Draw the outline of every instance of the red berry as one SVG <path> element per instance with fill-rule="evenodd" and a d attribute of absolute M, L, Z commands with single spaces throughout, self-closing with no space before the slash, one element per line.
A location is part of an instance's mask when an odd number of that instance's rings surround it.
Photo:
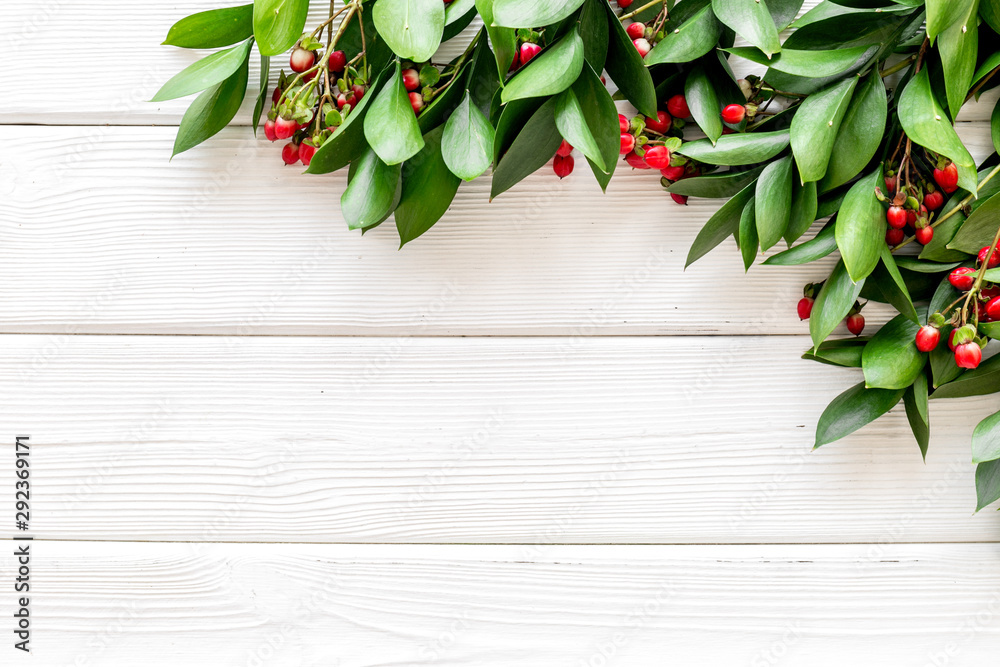
<path fill-rule="evenodd" d="M 556 152 L 557 156 L 565 157 L 570 155 L 574 147 L 565 140 L 563 140 L 560 145 Z"/>
<path fill-rule="evenodd" d="M 630 122 L 628 118 L 621 114 L 618 115 L 620 130 L 621 133 L 625 133 L 629 132 L 630 128 Z"/>
<path fill-rule="evenodd" d="M 290 68 L 297 73 L 302 73 L 312 67 L 315 62 L 315 52 L 297 46 L 292 52 L 290 56 Z"/>
<path fill-rule="evenodd" d="M 273 120 L 267 119 L 264 124 L 264 132 L 265 136 L 269 141 L 273 142 L 277 140 L 278 138 L 276 134 L 275 123 Z"/>
<path fill-rule="evenodd" d="M 296 120 L 279 117 L 275 122 L 275 135 L 277 139 L 286 139 L 291 137 L 300 127 Z"/>
<path fill-rule="evenodd" d="M 347 61 L 346 54 L 342 51 L 333 51 L 328 58 L 328 66 L 331 71 L 336 72 L 342 72 L 346 67 Z"/>
<path fill-rule="evenodd" d="M 644 38 L 633 39 L 633 44 L 641 57 L 645 57 L 646 55 L 652 48 L 648 40 Z"/>
<path fill-rule="evenodd" d="M 521 45 L 520 50 L 520 59 L 521 65 L 525 65 L 542 50 L 541 45 L 526 42 Z"/>
<path fill-rule="evenodd" d="M 949 275 L 948 279 L 952 286 L 961 291 L 967 291 L 973 286 L 975 279 L 975 270 L 970 267 L 960 267 L 953 270 Z"/>
<path fill-rule="evenodd" d="M 564 156 L 556 155 L 553 162 L 553 168 L 556 175 L 561 179 L 572 173 L 574 166 L 574 158 L 569 155 Z"/>
<path fill-rule="evenodd" d="M 635 138 L 633 135 L 623 132 L 620 137 L 620 154 L 624 155 L 630 153 L 633 149 L 635 145 Z"/>
<path fill-rule="evenodd" d="M 647 149 L 644 158 L 645 162 L 650 168 L 660 170 L 669 166 L 670 158 L 670 152 L 666 147 L 657 145 Z"/>
<path fill-rule="evenodd" d="M 521 64 L 519 56 L 517 52 L 515 52 L 510 66 L 507 72 L 512 72 L 519 68 Z"/>
<path fill-rule="evenodd" d="M 623 9 L 626 9 L 632 4 L 633 0 L 617 0 L 617 4 Z"/>
<path fill-rule="evenodd" d="M 650 168 L 641 157 L 634 152 L 629 152 L 626 156 L 625 161 L 634 168 L 639 169 L 648 169 Z"/>
<path fill-rule="evenodd" d="M 411 92 L 408 96 L 412 107 L 415 114 L 419 114 L 424 106 L 424 102 L 423 97 L 420 93 L 415 92 Z"/>
<path fill-rule="evenodd" d="M 903 242 L 905 236 L 903 230 L 899 229 L 889 228 L 886 232 L 885 239 L 888 246 L 896 246 Z"/>
<path fill-rule="evenodd" d="M 988 301 L 985 306 L 985 311 L 991 320 L 996 320 L 1000 319 L 1000 296 L 995 296 Z"/>
<path fill-rule="evenodd" d="M 958 174 L 956 165 L 950 161 L 943 170 L 935 168 L 933 172 L 933 176 L 935 181 L 941 188 L 945 192 L 950 194 L 956 190 L 958 186 Z"/>
<path fill-rule="evenodd" d="M 956 348 L 955 339 L 958 333 L 958 329 L 953 329 L 950 334 L 948 338 L 947 345 L 950 351 L 954 351 Z"/>
<path fill-rule="evenodd" d="M 671 116 L 675 118 L 688 118 L 691 114 L 684 95 L 679 94 L 671 97 L 667 103 L 667 109 Z"/>
<path fill-rule="evenodd" d="M 935 211 L 941 208 L 944 203 L 944 197 L 940 192 L 934 191 L 926 194 L 923 201 L 924 206 L 931 211 Z"/>
<path fill-rule="evenodd" d="M 682 166 L 668 166 L 661 169 L 661 175 L 668 180 L 673 181 L 677 181 L 684 177 L 685 168 Z"/>
<path fill-rule="evenodd" d="M 680 195 L 675 193 L 670 193 L 672 200 L 679 205 L 686 205 L 688 200 L 688 196 L 684 195 Z"/>
<path fill-rule="evenodd" d="M 723 109 L 721 115 L 724 122 L 733 125 L 739 124 L 744 119 L 746 112 L 744 105 L 730 104 Z"/>
<path fill-rule="evenodd" d="M 646 116 L 645 123 L 646 128 L 658 133 L 663 134 L 668 131 L 672 123 L 672 119 L 670 115 L 663 111 L 658 111 L 656 119 L 654 119 Z"/>
<path fill-rule="evenodd" d="M 886 176 L 884 179 L 886 187 L 887 192 L 891 195 L 895 193 L 896 189 L 896 181 L 895 177 Z"/>
<path fill-rule="evenodd" d="M 797 312 L 800 320 L 804 320 L 809 319 L 814 302 L 814 299 L 809 297 L 802 297 L 797 304 Z"/>
<path fill-rule="evenodd" d="M 626 31 L 627 34 L 630 39 L 638 39 L 644 37 L 646 27 L 644 23 L 640 22 L 633 22 L 627 26 Z"/>
<path fill-rule="evenodd" d="M 351 91 L 355 97 L 356 102 L 352 102 L 352 105 L 361 100 L 364 95 L 366 91 L 365 87 L 359 84 L 353 84 Z"/>
<path fill-rule="evenodd" d="M 916 334 L 915 341 L 917 349 L 921 352 L 929 352 L 933 350 L 938 346 L 940 339 L 940 330 L 928 324 L 921 327 Z"/>
<path fill-rule="evenodd" d="M 902 207 L 893 205 L 889 208 L 886 214 L 886 217 L 890 228 L 902 230 L 906 225 L 907 219 L 907 213 Z"/>
<path fill-rule="evenodd" d="M 284 146 L 282 150 L 282 158 L 285 164 L 288 165 L 299 162 L 300 158 L 299 154 L 300 150 L 299 146 L 293 142 L 290 142 Z"/>
<path fill-rule="evenodd" d="M 316 146 L 315 146 L 307 140 L 302 143 L 299 147 L 299 157 L 303 165 L 309 166 L 312 158 L 318 150 Z"/>
<path fill-rule="evenodd" d="M 282 93 L 282 89 L 280 87 L 276 86 L 272 94 L 272 103 L 276 105 L 278 103 Z"/>
<path fill-rule="evenodd" d="M 921 228 L 917 228 L 914 233 L 916 239 L 920 244 L 925 245 L 929 244 L 932 240 L 934 235 L 934 230 L 931 226 L 926 226 Z"/>
<path fill-rule="evenodd" d="M 994 250 L 989 259 L 988 268 L 993 268 L 1000 264 L 1000 248 Z M 985 262 L 990 252 L 990 247 L 988 246 L 981 249 L 978 254 L 977 260 L 980 265 Z"/>
<path fill-rule="evenodd" d="M 402 70 L 402 81 L 406 90 L 410 92 L 418 90 L 421 86 L 418 72 L 415 69 L 410 68 Z"/>
<path fill-rule="evenodd" d="M 917 212 L 911 209 L 905 209 L 906 217 L 906 223 L 912 226 L 915 224 L 917 217 Z"/>
<path fill-rule="evenodd" d="M 337 96 L 336 102 L 337 102 L 338 109 L 343 110 L 348 103 L 347 98 L 345 94 L 342 93 Z"/>
<path fill-rule="evenodd" d="M 957 346 L 954 351 L 955 361 L 960 368 L 970 369 L 974 369 L 978 367 L 982 358 L 982 353 L 979 344 L 975 342 L 969 342 Z"/>
<path fill-rule="evenodd" d="M 857 336 L 861 334 L 865 325 L 865 319 L 863 315 L 859 313 L 854 313 L 856 314 L 849 315 L 846 319 L 847 328 L 849 332 Z"/>

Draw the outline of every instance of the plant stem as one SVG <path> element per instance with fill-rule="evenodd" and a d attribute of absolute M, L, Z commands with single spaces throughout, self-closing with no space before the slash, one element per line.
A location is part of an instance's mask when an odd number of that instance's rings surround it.
<path fill-rule="evenodd" d="M 999 226 L 997 232 L 990 246 L 986 257 L 982 262 L 975 281 L 972 287 L 967 294 L 961 313 L 961 321 L 963 325 L 967 323 L 968 308 L 972 298 L 978 293 L 983 282 L 985 273 L 988 269 L 990 260 L 996 250 L 997 243 L 1000 243 L 1000 228 Z"/>
<path fill-rule="evenodd" d="M 639 14 L 640 13 L 657 5 L 662 4 L 662 0 L 652 0 L 652 1 L 629 13 L 623 15 L 619 17 L 619 21 L 623 21 Z"/>
<path fill-rule="evenodd" d="M 986 75 L 983 78 L 970 92 L 964 101 L 967 102 L 972 99 L 987 82 L 1000 70 L 1000 66 L 992 70 Z"/>
<path fill-rule="evenodd" d="M 914 54 L 886 69 L 880 71 L 880 77 L 884 78 L 903 69 L 913 62 L 917 59 L 917 54 Z"/>

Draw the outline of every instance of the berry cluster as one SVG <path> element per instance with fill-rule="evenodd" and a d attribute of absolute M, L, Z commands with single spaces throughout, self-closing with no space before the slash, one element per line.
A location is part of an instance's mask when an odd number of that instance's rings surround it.
<path fill-rule="evenodd" d="M 799 301 L 797 305 L 797 313 L 801 321 L 809 318 L 813 308 L 816 294 L 822 286 L 822 283 L 815 284 L 811 283 L 805 286 L 803 290 L 803 296 Z M 860 336 L 865 327 L 865 319 L 861 311 L 867 303 L 863 304 L 856 300 L 845 318 L 845 323 L 849 332 L 856 336 Z"/>
<path fill-rule="evenodd" d="M 934 236 L 934 227 L 931 221 L 932 216 L 943 207 L 945 202 L 944 195 L 953 193 L 958 188 L 958 172 L 955 164 L 944 158 L 937 158 L 938 165 L 932 169 L 933 184 L 924 179 L 911 183 L 910 178 L 909 161 L 897 172 L 890 168 L 884 179 L 888 198 L 879 189 L 875 195 L 887 206 L 886 215 L 888 226 L 885 237 L 886 243 L 893 248 L 905 242 L 907 237 L 912 236 L 919 244 L 926 245 L 932 241 Z M 906 177 L 905 182 L 901 182 L 905 172 Z"/>

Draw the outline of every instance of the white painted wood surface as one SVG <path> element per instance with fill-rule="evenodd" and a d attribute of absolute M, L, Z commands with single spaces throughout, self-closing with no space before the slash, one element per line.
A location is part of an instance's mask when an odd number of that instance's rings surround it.
<path fill-rule="evenodd" d="M 583 171 L 561 182 L 545 170 L 489 204 L 487 179 L 464 186 L 440 226 L 400 252 L 391 225 L 363 237 L 346 231 L 338 210 L 342 176 L 308 177 L 280 165 L 275 148 L 238 126 L 168 164 L 169 145 L 187 101 L 146 104 L 160 84 L 200 54 L 158 46 L 175 19 L 218 4 L 210 1 L 56 3 L 0 4 L 0 85 L 21 91 L 55 36 L 73 35 L 73 49 L 60 55 L 58 82 L 6 97 L 0 109 L 0 453 L 9 462 L 12 434 L 32 434 L 34 475 L 34 655 L 36 665 L 500 665 L 985 665 L 1000 652 L 998 517 L 992 510 L 976 515 L 968 439 L 975 422 L 997 408 L 993 397 L 932 403 L 932 439 L 927 463 L 921 461 L 900 409 L 845 440 L 810 453 L 815 420 L 829 400 L 860 377 L 797 359 L 808 343 L 793 308 L 802 283 L 824 276 L 828 263 L 796 268 L 755 267 L 746 278 L 729 243 L 684 272 L 686 249 L 717 203 L 675 207 L 648 173 L 619 173 L 605 197 Z M 959 129 L 978 159 L 993 151 L 986 123 L 997 96 L 963 110 Z M 15 564 L 6 548 L 0 557 L 0 586 L 9 586 Z M 0 596 L 0 618 L 11 619 L 13 596 Z M 874 305 L 865 310 L 873 327 L 887 314 Z M 0 515 L 10 517 L 12 497 L 3 492 Z"/>

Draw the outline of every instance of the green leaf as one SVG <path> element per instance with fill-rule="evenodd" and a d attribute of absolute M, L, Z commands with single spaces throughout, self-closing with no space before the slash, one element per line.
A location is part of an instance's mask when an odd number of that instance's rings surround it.
<path fill-rule="evenodd" d="M 228 78 L 200 94 L 189 107 L 182 118 L 174 144 L 172 157 L 177 155 L 203 142 L 223 129 L 235 116 L 241 105 L 246 93 L 248 82 L 248 71 L 249 53 L 248 51 L 242 65 Z"/>
<path fill-rule="evenodd" d="M 461 103 L 454 113 L 449 117 L 444 126 L 440 149 L 445 163 L 453 174 L 466 181 L 471 181 L 486 171 L 492 163 L 494 130 L 480 110 L 472 102 L 467 90 Z"/>
<path fill-rule="evenodd" d="M 799 169 L 801 182 L 818 181 L 823 178 L 826 173 L 834 143 L 842 121 L 850 102 L 853 91 L 857 83 L 857 77 L 851 77 L 839 83 L 811 95 L 803 101 L 798 111 L 792 120 L 790 131 L 792 151 Z"/>
<path fill-rule="evenodd" d="M 906 414 L 913 434 L 919 446 L 922 456 L 925 461 L 929 442 L 930 431 L 928 401 L 928 386 L 926 374 L 921 373 L 910 387 L 906 389 L 903 397 Z"/>
<path fill-rule="evenodd" d="M 372 102 L 364 119 L 364 134 L 369 144 L 382 160 L 389 165 L 398 164 L 418 153 L 424 144 L 416 117 L 401 78 L 400 66 L 398 62 L 394 65 L 394 72 Z"/>
<path fill-rule="evenodd" d="M 541 53 L 520 69 L 515 76 L 508 81 L 501 94 L 501 100 L 505 103 L 519 99 L 557 94 L 568 88 L 579 76 L 584 63 L 584 54 L 583 41 L 577 29 L 573 29 L 553 45 Z"/>
<path fill-rule="evenodd" d="M 767 0 L 768 9 L 779 32 L 789 26 L 795 18 L 802 6 L 804 0 Z"/>
<path fill-rule="evenodd" d="M 754 181 L 764 169 L 763 165 L 748 170 L 740 171 L 731 171 L 688 178 L 672 183 L 668 188 L 668 192 L 681 195 L 708 198 L 727 198 L 732 196 Z"/>
<path fill-rule="evenodd" d="M 976 511 L 979 511 L 1000 498 L 1000 460 L 994 460 L 985 463 L 981 463 L 977 466 L 976 475 L 977 504 Z"/>
<path fill-rule="evenodd" d="M 690 71 L 685 82 L 684 94 L 692 116 L 698 125 L 714 146 L 724 131 L 720 115 L 721 106 L 715 89 L 710 78 L 702 65 L 697 64 Z"/>
<path fill-rule="evenodd" d="M 903 389 L 911 385 L 920 373 L 926 363 L 926 356 L 917 349 L 914 340 L 920 325 L 899 314 L 882 327 L 865 347 L 862 359 L 866 388 Z"/>
<path fill-rule="evenodd" d="M 875 154 L 882 141 L 887 119 L 887 100 L 886 89 L 878 72 L 874 68 L 872 73 L 856 90 L 835 138 L 826 172 L 819 185 L 821 191 L 826 192 L 848 182 L 863 170 Z"/>
<path fill-rule="evenodd" d="M 579 150 L 603 172 L 610 173 L 616 165 L 620 147 L 620 133 L 615 105 L 606 88 L 588 63 L 575 83 L 556 97 L 555 117 L 557 127 L 562 137 Z"/>
<path fill-rule="evenodd" d="M 401 247 L 424 233 L 438 221 L 448 209 L 462 180 L 450 171 L 443 158 L 441 145 L 444 128 L 439 126 L 424 135 L 424 148 L 415 156 L 402 165 L 402 195 L 394 214 Z"/>
<path fill-rule="evenodd" d="M 195 62 L 174 76 L 162 86 L 150 101 L 156 102 L 174 99 L 200 92 L 218 84 L 232 76 L 246 62 L 252 42 L 250 38 L 243 43 L 229 49 L 214 53 Z"/>
<path fill-rule="evenodd" d="M 548 100 L 533 113 L 513 140 L 510 146 L 499 160 L 494 169 L 491 188 L 491 199 L 508 190 L 514 185 L 546 164 L 552 157 L 562 140 L 555 123 L 555 98 Z M 496 140 L 500 139 L 499 127 Z"/>
<path fill-rule="evenodd" d="M 887 412 L 898 403 L 904 393 L 904 389 L 866 389 L 863 383 L 859 383 L 837 396 L 824 411 L 817 425 L 815 447 L 819 447 L 837 440 L 861 428 Z"/>
<path fill-rule="evenodd" d="M 963 373 L 956 379 L 939 387 L 933 394 L 931 398 L 957 398 L 990 394 L 1000 391 L 1000 355 L 996 355 L 982 362 L 978 368 Z M 947 349 L 947 346 L 942 343 L 941 347 Z"/>
<path fill-rule="evenodd" d="M 611 79 L 617 86 L 626 99 L 642 113 L 650 117 L 656 117 L 657 101 L 655 89 L 650 73 L 621 23 L 608 2 L 603 3 L 607 15 L 609 28 L 609 44 L 605 68 Z"/>
<path fill-rule="evenodd" d="M 791 212 L 793 163 L 791 156 L 786 156 L 767 165 L 758 179 L 755 192 L 755 214 L 757 230 L 762 250 L 766 251 L 781 239 L 787 230 Z"/>
<path fill-rule="evenodd" d="M 770 257 L 763 262 L 767 265 L 779 265 L 784 266 L 805 264 L 822 258 L 832 253 L 837 248 L 835 236 L 835 225 L 831 223 L 826 226 L 812 239 Z"/>
<path fill-rule="evenodd" d="M 864 347 L 869 339 L 864 337 L 847 339 L 824 341 L 815 351 L 810 349 L 803 353 L 801 358 L 811 360 L 830 365 L 845 367 L 861 368 Z"/>
<path fill-rule="evenodd" d="M 895 259 L 887 245 L 882 244 L 880 252 L 880 262 L 872 275 L 872 280 L 868 281 L 868 285 L 876 285 L 888 303 L 892 305 L 905 317 L 915 323 L 919 323 L 919 317 L 914 306 L 905 281 L 900 272 Z"/>
<path fill-rule="evenodd" d="M 815 182 L 810 182 L 803 185 L 798 183 L 794 184 L 789 224 L 784 235 L 786 241 L 789 245 L 798 239 L 810 228 L 817 218 L 818 208 L 818 202 L 817 187 Z"/>
<path fill-rule="evenodd" d="M 739 245 L 745 268 L 747 272 L 756 257 L 759 246 L 759 241 L 755 216 L 755 198 L 752 196 L 745 206 L 742 212 L 739 225 Z"/>
<path fill-rule="evenodd" d="M 972 463 L 983 463 L 1000 459 L 1000 411 L 981 420 L 974 430 L 972 438 Z"/>
<path fill-rule="evenodd" d="M 773 70 L 799 76 L 818 77 L 832 76 L 843 72 L 851 68 L 860 56 L 873 47 L 863 45 L 854 47 L 834 50 L 801 50 L 785 49 L 769 59 L 761 50 L 754 47 L 735 47 L 723 50 L 759 64 L 768 66 Z"/>
<path fill-rule="evenodd" d="M 489 40 L 492 45 L 496 60 L 499 79 L 503 81 L 506 77 L 517 51 L 517 38 L 515 29 L 496 26 L 494 22 L 493 0 L 476 0 L 476 7 L 478 11 L 489 36 Z"/>
<path fill-rule="evenodd" d="M 609 41 L 609 29 L 606 14 L 602 5 L 606 4 L 605 0 L 585 0 L 580 15 L 580 30 L 584 45 L 584 51 L 585 61 L 599 74 L 604 68 L 608 51 Z"/>
<path fill-rule="evenodd" d="M 714 49 L 722 32 L 722 26 L 716 18 L 711 6 L 706 5 L 692 17 L 668 34 L 645 56 L 646 65 L 666 63 L 684 63 L 694 61 Z"/>
<path fill-rule="evenodd" d="M 308 12 L 309 0 L 256 0 L 253 4 L 253 32 L 261 55 L 272 56 L 282 54 L 293 46 L 302 34 Z"/>
<path fill-rule="evenodd" d="M 996 32 L 1000 33 L 1000 0 L 980 0 L 979 14 L 988 25 Z"/>
<path fill-rule="evenodd" d="M 449 40 L 461 33 L 474 20 L 477 15 L 475 0 L 454 0 L 445 6 L 445 25 L 442 37 L 442 42 Z"/>
<path fill-rule="evenodd" d="M 1000 194 L 990 197 L 971 213 L 947 247 L 954 250 L 958 250 L 970 254 L 977 254 L 980 248 L 991 244 L 1000 223 Z"/>
<path fill-rule="evenodd" d="M 256 135 L 257 127 L 267 99 L 269 90 L 269 71 L 270 57 L 261 55 L 259 88 L 252 117 L 254 134 Z"/>
<path fill-rule="evenodd" d="M 920 260 L 910 256 L 899 256 L 894 258 L 896 265 L 900 268 L 919 273 L 939 273 L 949 271 L 959 266 L 960 262 L 940 263 Z"/>
<path fill-rule="evenodd" d="M 181 19 L 171 27 L 163 44 L 186 48 L 202 49 L 217 48 L 234 44 L 253 35 L 253 3 L 240 6 L 203 11 Z"/>
<path fill-rule="evenodd" d="M 441 124 L 457 109 L 465 93 L 465 83 L 468 79 L 469 70 L 472 65 L 472 61 L 467 61 L 456 76 L 456 83 L 445 88 L 438 94 L 433 99 L 421 112 L 417 118 L 417 124 L 420 131 L 423 135 Z"/>
<path fill-rule="evenodd" d="M 1000 100 L 998 100 L 991 115 L 990 125 L 991 131 L 991 138 L 994 148 L 1000 153 Z"/>
<path fill-rule="evenodd" d="M 859 295 L 864 283 L 863 279 L 857 283 L 852 282 L 842 259 L 835 266 L 816 298 L 809 321 L 810 334 L 816 349 L 847 315 Z"/>
<path fill-rule="evenodd" d="M 390 165 L 383 162 L 373 150 L 368 148 L 352 166 L 352 173 L 348 185 L 341 198 L 341 211 L 350 229 L 363 229 L 379 223 L 391 214 L 398 200 L 396 194 L 400 187 L 400 164 Z"/>
<path fill-rule="evenodd" d="M 977 16 L 975 12 L 976 4 L 974 1 L 969 7 L 969 12 L 941 33 L 937 45 L 941 57 L 948 108 L 952 121 L 957 117 L 972 84 L 972 80 L 976 67 L 978 48 L 978 37 Z"/>
<path fill-rule="evenodd" d="M 973 4 L 973 0 L 926 0 L 926 7 L 927 17 L 926 21 L 928 37 L 933 44 L 937 36 L 942 33 L 953 24 L 969 14 L 970 8 Z"/>
<path fill-rule="evenodd" d="M 715 145 L 707 139 L 686 142 L 677 152 L 703 163 L 725 166 L 732 166 L 759 163 L 769 160 L 783 151 L 789 145 L 789 131 L 776 131 L 772 132 L 737 133 L 720 137 Z"/>
<path fill-rule="evenodd" d="M 886 225 L 884 212 L 879 201 L 875 198 L 875 187 L 882 182 L 882 170 L 878 167 L 875 171 L 860 180 L 851 187 L 841 207 L 836 228 L 837 243 L 852 279 L 856 281 L 864 278 L 874 269 L 878 261 L 881 247 L 885 245 L 884 238 Z"/>
<path fill-rule="evenodd" d="M 728 26 L 749 43 L 763 51 L 768 57 L 781 50 L 778 34 L 778 30 L 763 0 L 712 0 L 712 7 L 719 21 Z"/>
<path fill-rule="evenodd" d="M 974 160 L 947 119 L 946 114 L 934 96 L 926 67 L 910 79 L 900 97 L 898 105 L 898 115 L 903 129 L 914 142 L 932 151 L 945 155 L 955 162 L 959 173 L 959 186 L 975 194 L 978 183 Z"/>
<path fill-rule="evenodd" d="M 751 183 L 725 203 L 706 223 L 698 234 L 689 251 L 685 265 L 685 269 L 721 243 L 729 236 L 738 233 L 740 223 L 743 211 L 749 200 L 753 197 L 755 184 Z"/>
<path fill-rule="evenodd" d="M 494 0 L 493 13 L 493 20 L 496 25 L 515 28 L 528 28 L 546 26 L 556 23 L 568 17 L 583 4 L 583 0 Z"/>
<path fill-rule="evenodd" d="M 428 61 L 437 50 L 442 40 L 445 22 L 444 3 L 433 0 L 377 0 L 372 9 L 372 18 L 379 33 L 396 55 L 418 62 Z"/>

